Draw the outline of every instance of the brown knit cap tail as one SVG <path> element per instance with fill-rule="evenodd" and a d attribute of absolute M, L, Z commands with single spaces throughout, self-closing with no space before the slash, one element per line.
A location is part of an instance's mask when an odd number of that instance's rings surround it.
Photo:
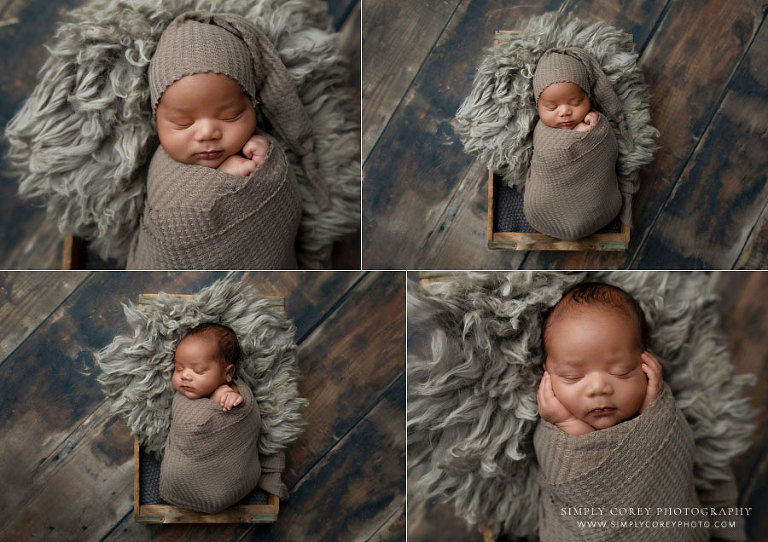
<path fill-rule="evenodd" d="M 250 21 L 241 16 L 227 13 L 195 12 L 187 12 L 177 17 L 165 31 L 163 37 L 169 32 L 176 32 L 184 21 L 195 21 L 205 25 L 213 25 L 227 31 L 244 43 L 251 57 L 256 96 L 265 115 L 273 127 L 294 153 L 299 156 L 308 182 L 319 206 L 325 210 L 329 204 L 329 188 L 320 171 L 314 149 L 314 139 L 311 121 L 298 95 L 296 87 L 292 80 L 275 47 L 266 35 Z M 162 38 L 155 55 L 172 56 L 184 46 L 176 40 L 164 40 L 169 44 L 161 52 Z M 198 73 L 204 71 L 218 71 L 206 66 L 206 68 L 188 73 Z M 248 88 L 243 81 L 238 81 L 244 88 Z M 209 64 L 211 59 L 206 59 L 204 63 Z"/>

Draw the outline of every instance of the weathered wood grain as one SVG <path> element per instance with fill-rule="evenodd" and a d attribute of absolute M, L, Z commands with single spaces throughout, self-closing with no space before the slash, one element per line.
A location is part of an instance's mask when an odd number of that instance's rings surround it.
<path fill-rule="evenodd" d="M 290 507 L 282 509 L 280 520 L 263 531 L 254 526 L 254 531 L 267 534 L 271 540 L 368 540 L 397 510 L 404 510 L 405 492 L 405 430 L 404 426 L 405 378 L 402 372 L 371 410 L 322 458 L 292 491 Z"/>
<path fill-rule="evenodd" d="M 13 508 L 3 522 L 0 537 L 5 540 L 84 540 L 99 539 L 110 531 L 116 522 L 132 509 L 131 499 L 133 462 L 130 448 L 123 445 L 130 437 L 123 421 L 107 415 L 106 408 L 101 408 L 86 423 L 92 423 L 77 442 L 68 440 L 54 456 L 39 466 L 25 487 L 25 500 Z"/>
<path fill-rule="evenodd" d="M 12 272 L 8 273 L 0 273 L 0 329 L 4 329 L 0 339 L 0 365 L 61 303 L 87 278 L 88 274 L 83 272 L 62 274 L 54 273 L 33 273 Z"/>
<path fill-rule="evenodd" d="M 648 268 L 712 268 L 727 269 L 733 267 L 768 201 L 768 131 L 768 109 L 766 105 L 768 82 L 764 68 L 768 63 L 768 25 L 763 24 L 727 88 L 725 97 L 658 217 L 652 230 L 635 257 L 635 265 Z M 764 260 L 767 252 L 764 248 L 755 250 L 755 254 L 761 252 Z"/>
<path fill-rule="evenodd" d="M 420 67 L 437 40 L 458 4 L 459 0 L 429 0 L 417 2 L 395 2 L 384 0 L 366 0 L 363 4 L 363 40 L 364 44 L 363 59 L 364 68 L 362 89 L 363 101 L 363 112 L 362 157 L 365 162 L 395 110 L 419 71 Z"/>
<path fill-rule="evenodd" d="M 299 346 L 299 363 L 304 378 L 299 385 L 300 392 L 309 400 L 311 406 L 304 414 L 307 421 L 306 431 L 291 447 L 288 456 L 288 466 L 284 478 L 289 487 L 301 478 L 308 465 L 320 451 L 328 449 L 355 424 L 360 412 L 372 408 L 378 397 L 404 370 L 405 295 L 404 290 L 404 276 L 400 273 L 386 273 L 366 276 L 332 313 Z"/>
<path fill-rule="evenodd" d="M 651 88 L 652 98 L 651 104 L 654 123 L 661 133 L 656 159 L 644 172 L 655 181 L 642 186 L 637 198 L 639 211 L 634 218 L 641 225 L 643 234 L 633 236 L 631 252 L 636 255 L 649 238 L 654 250 L 662 251 L 666 248 L 657 244 L 649 233 L 657 228 L 656 221 L 666 202 L 677 188 L 677 181 L 711 123 L 736 67 L 752 41 L 764 16 L 762 2 L 744 2 L 726 6 L 716 0 L 698 4 L 672 3 L 640 62 Z M 650 258 L 645 260 L 641 253 L 629 266 L 656 267 Z M 715 192 L 712 178 L 692 178 L 693 182 Z M 723 218 L 715 214 L 716 209 L 710 209 L 706 220 L 721 225 Z M 674 268 L 686 268 L 690 265 L 683 256 Z M 741 141 L 744 133 L 739 131 L 729 136 L 732 140 Z M 663 222 L 657 227 L 664 228 Z"/>

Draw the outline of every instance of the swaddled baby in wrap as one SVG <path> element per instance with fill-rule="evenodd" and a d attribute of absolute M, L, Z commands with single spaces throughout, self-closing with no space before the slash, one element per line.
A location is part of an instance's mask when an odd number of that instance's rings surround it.
<path fill-rule="evenodd" d="M 694 436 L 681 411 L 677 409 L 670 387 L 663 383 L 661 365 L 646 348 L 647 325 L 639 304 L 623 290 L 606 284 L 582 283 L 568 291 L 546 319 L 543 336 L 545 370 L 537 396 L 541 420 L 534 433 L 534 445 L 539 466 L 541 493 L 539 508 L 539 534 L 541 542 L 571 540 L 692 541 L 709 539 L 710 534 L 727 540 L 746 540 L 742 518 L 734 513 L 724 517 L 737 523 L 735 529 L 700 511 L 735 508 L 736 488 L 732 478 L 714 489 L 696 494 L 693 472 Z"/>
<path fill-rule="evenodd" d="M 172 381 L 176 393 L 173 400 L 171 425 L 161 466 L 159 491 L 162 499 L 174 505 L 199 512 L 216 513 L 238 502 L 258 486 L 282 498 L 287 498 L 287 490 L 281 481 L 280 474 L 284 469 L 284 459 L 282 454 L 264 458 L 259 456 L 258 443 L 261 421 L 259 409 L 247 385 L 238 386 L 234 381 L 235 365 L 240 354 L 238 339 L 231 329 L 217 324 L 203 324 L 191 330 L 178 344 L 175 355 L 175 365 Z"/>
<path fill-rule="evenodd" d="M 149 66 L 150 91 L 160 144 L 149 166 L 144 210 L 129 253 L 128 268 L 273 269 L 296 268 L 294 244 L 302 212 L 298 185 L 280 143 L 263 133 L 255 133 L 257 104 L 278 134 L 297 155 L 319 205 L 324 208 L 328 202 L 327 187 L 318 169 L 311 123 L 287 71 L 272 43 L 253 23 L 238 15 L 192 12 L 179 15 L 162 34 Z"/>
<path fill-rule="evenodd" d="M 622 105 L 596 59 L 580 48 L 550 49 L 541 57 L 533 77 L 533 85 L 539 119 L 534 129 L 532 158 L 524 193 L 524 213 L 531 226 L 541 232 L 557 238 L 569 240 L 578 239 L 594 233 L 611 222 L 621 212 L 621 221 L 631 226 L 632 197 L 636 189 L 636 178 L 618 180 L 616 172 L 618 145 L 608 117 L 617 123 L 629 149 L 635 147 L 625 121 Z M 592 110 L 592 96 L 607 114 Z"/>

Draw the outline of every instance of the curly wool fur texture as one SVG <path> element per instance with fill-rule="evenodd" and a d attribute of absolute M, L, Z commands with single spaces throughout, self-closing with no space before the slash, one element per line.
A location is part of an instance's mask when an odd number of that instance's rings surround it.
<path fill-rule="evenodd" d="M 541 341 L 542 314 L 555 305 L 567 288 L 580 281 L 597 281 L 618 285 L 636 298 L 645 312 L 650 332 L 649 349 L 661 360 L 664 377 L 694 433 L 696 445 L 694 474 L 697 490 L 711 489 L 713 483 L 725 479 L 724 471 L 732 458 L 749 448 L 752 426 L 749 421 L 753 413 L 743 393 L 752 376 L 735 376 L 717 311 L 717 298 L 708 287 L 708 276 L 702 273 L 624 272 L 516 272 L 472 274 L 422 286 L 409 285 L 408 322 L 428 342 L 424 355 L 409 357 L 407 418 L 409 471 L 423 473 L 414 485 L 419 499 L 437 498 L 454 504 L 457 513 L 471 525 L 490 524 L 494 531 L 517 536 L 533 536 L 537 529 L 539 487 L 532 438 L 538 419 L 536 393 L 543 371 Z"/>
<path fill-rule="evenodd" d="M 249 386 L 260 409 L 262 425 L 258 446 L 260 455 L 272 455 L 282 450 L 302 432 L 304 421 L 299 410 L 307 405 L 307 401 L 299 396 L 297 385 L 300 375 L 297 365 L 294 325 L 281 309 L 271 304 L 252 287 L 229 278 L 220 280 L 202 290 L 191 299 L 174 298 L 162 293 L 145 306 L 124 305 L 124 313 L 132 332 L 117 337 L 99 352 L 98 360 L 102 373 L 98 378 L 113 412 L 122 415 L 133 434 L 138 434 L 143 448 L 161 460 L 170 425 L 171 407 L 175 391 L 171 382 L 176 344 L 189 330 L 200 323 L 213 322 L 230 326 L 238 337 L 242 354 L 236 370 L 236 377 Z"/>
<path fill-rule="evenodd" d="M 143 207 L 148 162 L 158 143 L 151 108 L 147 73 L 149 62 L 162 32 L 174 17 L 184 12 L 200 10 L 239 13 L 255 23 L 273 41 L 296 86 L 313 125 L 320 168 L 330 187 L 330 206 L 322 212 L 309 189 L 297 158 L 287 150 L 299 184 L 303 203 L 303 214 L 298 241 L 300 264 L 310 268 L 329 264 L 316 254 L 360 223 L 360 181 L 358 112 L 351 90 L 345 88 L 346 69 L 338 52 L 338 35 L 331 32 L 326 6 L 314 0 L 183 0 L 160 2 L 153 0 L 98 0 L 68 13 L 49 48 L 50 56 L 41 70 L 39 84 L 5 129 L 9 142 L 8 162 L 20 177 L 19 193 L 22 198 L 41 200 L 61 231 L 84 237 L 101 257 L 125 262 L 129 245 Z"/>
<path fill-rule="evenodd" d="M 546 50 L 558 47 L 580 47 L 593 55 L 599 62 L 622 103 L 628 127 L 633 137 L 635 149 L 630 153 L 616 125 L 612 123 L 619 144 L 618 173 L 624 177 L 651 162 L 656 146 L 653 139 L 660 134 L 650 123 L 651 119 L 648 95 L 641 70 L 638 66 L 632 36 L 602 22 L 591 23 L 577 18 L 567 20 L 560 12 L 550 12 L 530 19 L 526 27 L 518 33 L 498 35 L 498 43 L 492 47 L 482 61 L 475 76 L 470 95 L 462 103 L 457 113 L 458 131 L 467 153 L 475 156 L 490 169 L 501 174 L 507 185 L 523 190 L 532 155 L 532 134 L 538 116 L 533 91 L 533 77 L 538 61 Z"/>

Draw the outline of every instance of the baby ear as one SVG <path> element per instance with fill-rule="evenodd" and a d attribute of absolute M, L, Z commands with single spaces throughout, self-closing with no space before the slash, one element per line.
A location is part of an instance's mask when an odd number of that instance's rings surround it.
<path fill-rule="evenodd" d="M 226 374 L 227 382 L 231 382 L 234 376 L 235 370 L 235 365 L 233 364 L 229 364 L 226 369 Z"/>

